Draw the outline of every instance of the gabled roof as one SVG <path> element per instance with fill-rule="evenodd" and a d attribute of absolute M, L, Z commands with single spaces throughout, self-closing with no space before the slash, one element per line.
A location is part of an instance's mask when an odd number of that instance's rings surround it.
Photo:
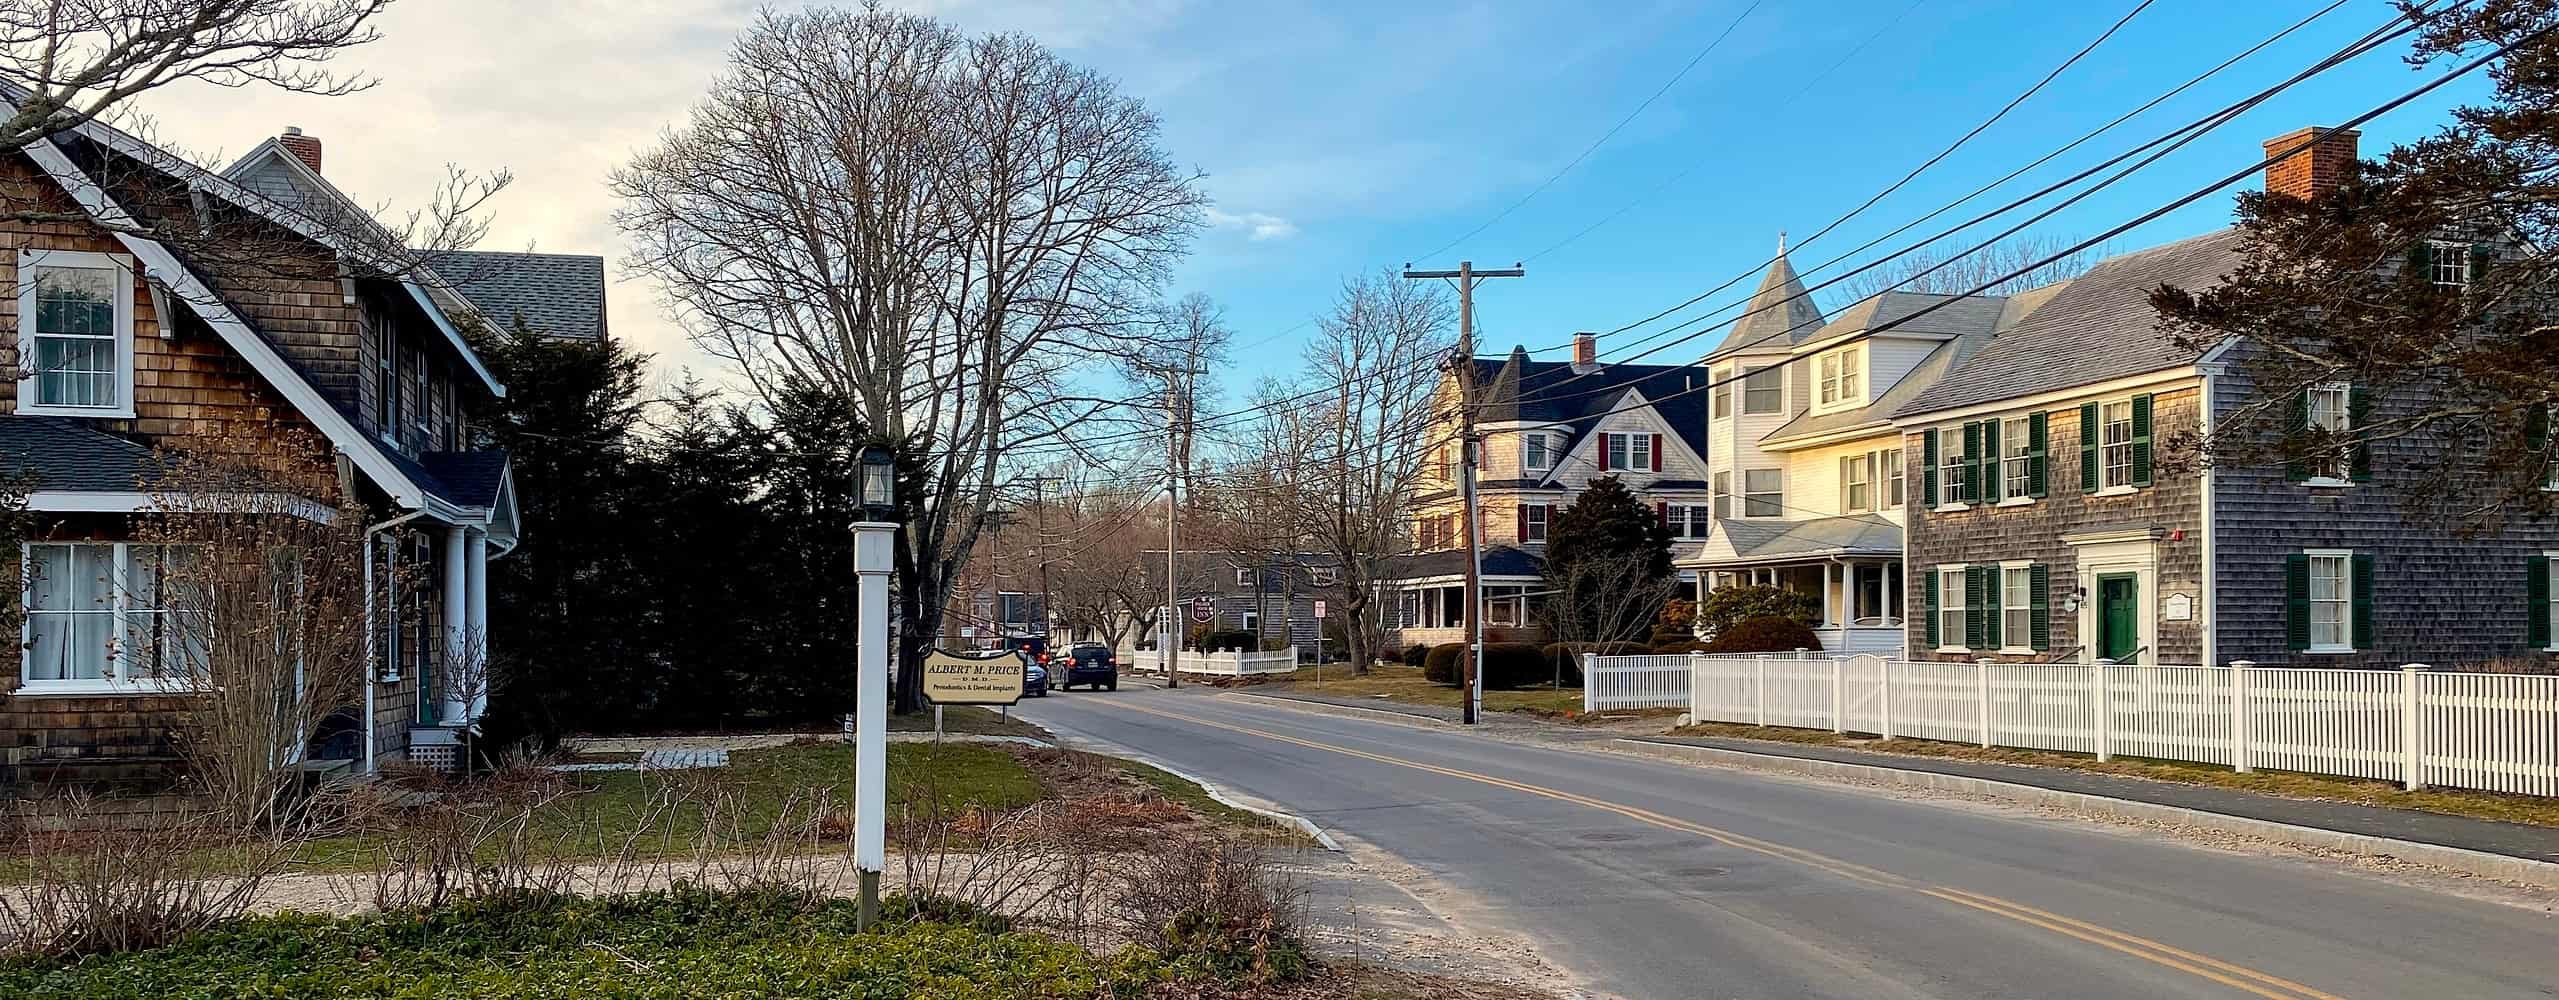
<path fill-rule="evenodd" d="M 1823 340 L 1848 336 L 1911 314 L 1931 302 L 1954 300 L 1942 308 L 1890 333 L 1897 333 L 1917 327 L 1920 334 L 1949 337 L 1873 401 L 1857 409 L 1818 413 L 1808 408 L 1758 441 L 1764 449 L 1846 431 L 1887 428 L 1892 413 L 1936 384 L 1951 369 L 1991 340 L 2007 304 L 2002 298 L 1985 296 L 1965 297 L 1888 292 L 1850 307 L 1804 346 L 1809 350 Z"/>
<path fill-rule="evenodd" d="M 2076 278 L 2013 296 L 2010 311 L 2027 310 L 1923 393 L 1891 412 L 1898 418 L 2045 393 L 2192 365 L 2200 353 L 2178 346 L 2157 329 L 2158 316 L 2149 301 L 2150 293 L 2164 284 L 2199 291 L 2215 285 L 2239 263 L 2240 232 L 2223 229 L 2100 262 Z"/>
<path fill-rule="evenodd" d="M 1504 359 L 1472 358 L 1477 384 L 1484 387 L 1478 419 L 1486 423 L 1520 421 L 1563 426 L 1568 436 L 1562 451 L 1569 451 L 1598 425 L 1597 415 L 1618 407 L 1631 391 L 1639 393 L 1694 453 L 1706 455 L 1707 393 L 1688 391 L 1706 385 L 1706 374 L 1691 365 L 1604 364 L 1578 378 L 1570 361 L 1531 361 L 1524 347 L 1517 347 Z"/>
<path fill-rule="evenodd" d="M 1893 324 L 1879 336 L 1953 337 L 1989 331 L 1995 327 L 2005 305 L 2004 296 L 1963 296 L 1944 294 L 1887 291 L 1857 302 L 1831 318 L 1824 326 L 1801 341 L 1798 350 L 1811 350 L 1827 342 Z"/>
<path fill-rule="evenodd" d="M 450 281 L 494 325 L 504 330 L 520 322 L 540 334 L 557 338 L 594 341 L 606 336 L 605 261 L 598 255 L 466 251 L 437 254 L 430 263 L 437 273 Z"/>
<path fill-rule="evenodd" d="M 1414 580 L 1462 575 L 1468 568 L 1468 554 L 1463 548 L 1400 555 L 1389 562 L 1387 575 L 1390 580 Z M 1515 546 L 1495 544 L 1484 547 L 1482 573 L 1485 577 L 1533 577 L 1542 575 L 1543 559 Z"/>
<path fill-rule="evenodd" d="M 1687 566 L 1743 565 L 1838 556 L 1899 556 L 1903 550 L 1902 528 L 1880 515 L 1867 514 L 1787 522 L 1720 519 L 1715 531 L 1725 536 L 1735 556 L 1705 556 L 1681 561 Z"/>
<path fill-rule="evenodd" d="M 1824 320 L 1782 247 L 1747 305 L 1745 314 L 1736 319 L 1719 345 L 1705 356 L 1711 358 L 1728 353 L 1783 350 L 1791 347 L 1823 325 Z"/>

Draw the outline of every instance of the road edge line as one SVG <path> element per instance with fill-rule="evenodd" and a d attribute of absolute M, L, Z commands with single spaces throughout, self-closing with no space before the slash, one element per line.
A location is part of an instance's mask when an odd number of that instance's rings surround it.
<path fill-rule="evenodd" d="M 1638 737 L 1622 737 L 1615 741 L 1736 767 L 1815 777 L 1853 777 L 1893 786 L 1987 795 L 2030 804 L 2063 807 L 2097 817 L 2155 822 L 2261 838 L 2289 844 L 2386 857 L 2467 874 L 2559 889 L 2559 864 L 2468 849 L 2307 826 L 1976 777 L 1671 742 Z"/>
<path fill-rule="evenodd" d="M 1327 709 L 1348 712 L 1361 712 L 1433 724 L 1428 728 L 1454 730 L 1463 730 L 1462 724 L 1416 712 L 1346 704 L 1236 689 L 1221 691 L 1221 696 L 1237 696 L 1255 699 L 1316 714 L 1327 714 Z"/>
<path fill-rule="evenodd" d="M 1198 786 L 1214 801 L 1226 806 L 1255 814 L 1306 835 L 1327 851 L 1346 854 L 1345 849 L 1328 832 L 1308 818 L 1230 795 L 1219 785 L 1174 767 L 1160 760 L 1109 741 L 1086 736 L 1071 737 L 1052 729 L 1061 746 L 1135 762 L 1157 769 Z"/>

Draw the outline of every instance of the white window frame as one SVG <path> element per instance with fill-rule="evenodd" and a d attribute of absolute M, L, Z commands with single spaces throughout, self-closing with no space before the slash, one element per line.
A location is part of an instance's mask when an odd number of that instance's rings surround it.
<path fill-rule="evenodd" d="M 1899 509 L 1905 505 L 1907 488 L 1905 455 L 1904 448 L 1887 448 L 1875 453 L 1880 478 L 1885 481 L 1886 489 L 1884 495 L 1885 509 Z"/>
<path fill-rule="evenodd" d="M 2098 449 L 2101 492 L 2128 492 L 2133 490 L 2133 401 L 2130 396 L 2098 403 L 2099 430 Z M 2111 436 L 2119 425 L 2122 429 L 2122 437 L 2118 441 Z M 2119 407 L 2121 419 L 2115 419 Z M 2122 462 L 2116 462 L 2119 454 Z"/>
<path fill-rule="evenodd" d="M 1821 355 L 1816 358 L 1817 372 L 1816 410 L 1825 412 L 1857 408 L 1865 403 L 1863 395 L 1863 345 L 1850 345 Z"/>
<path fill-rule="evenodd" d="M 1785 470 L 1781 467 L 1743 470 L 1743 484 L 1741 516 L 1745 518 L 1766 519 L 1783 518 L 1785 514 Z M 1751 480 L 1754 475 L 1763 473 L 1775 476 L 1776 490 L 1754 490 Z M 1770 502 L 1775 509 L 1768 513 L 1753 513 L 1752 508 L 1756 497 L 1774 497 Z"/>
<path fill-rule="evenodd" d="M 1675 540 L 1690 541 L 1706 539 L 1711 532 L 1711 508 L 1701 504 L 1669 503 L 1666 507 L 1666 519 Z"/>
<path fill-rule="evenodd" d="M 1714 384 L 1710 394 L 1711 400 L 1710 419 L 1717 420 L 1730 419 L 1734 414 L 1734 397 L 1737 389 L 1733 383 L 1735 371 L 1731 366 L 1714 368 L 1711 377 Z"/>
<path fill-rule="evenodd" d="M 1258 586 L 1257 571 L 1252 568 L 1236 568 L 1235 573 L 1235 586 L 1240 588 Z"/>
<path fill-rule="evenodd" d="M 1731 488 L 1731 470 L 1714 472 L 1710 480 L 1710 503 L 1714 509 L 1714 516 L 1720 518 L 1729 518 L 1732 514 L 1732 503 L 1734 494 Z"/>
<path fill-rule="evenodd" d="M 1239 612 L 1239 616 L 1242 630 L 1256 633 L 1257 637 L 1259 632 L 1259 612 L 1247 607 Z"/>
<path fill-rule="evenodd" d="M 2032 489 L 2032 445 L 2030 429 L 2030 418 L 2014 420 L 2012 431 L 2010 422 L 2002 422 L 2001 481 L 1998 485 L 2001 505 L 2021 505 L 2033 502 Z"/>
<path fill-rule="evenodd" d="M 2304 652 L 2318 654 L 2354 653 L 2358 651 L 2354 645 L 2353 624 L 2353 549 L 2305 549 L 2308 565 L 2309 587 L 2310 641 Z M 2334 605 L 2337 615 L 2334 626 L 2339 642 L 2320 642 L 2320 612 L 2323 605 Z M 2324 599 L 2320 597 L 2322 563 L 2332 563 L 2336 568 L 2335 597 Z"/>
<path fill-rule="evenodd" d="M 2007 654 L 2030 654 L 2035 651 L 2032 645 L 2032 561 L 2006 561 L 1998 564 L 2000 590 L 1998 607 L 2001 615 L 2001 652 Z"/>
<path fill-rule="evenodd" d="M 1548 471 L 1553 468 L 1555 455 L 1552 438 L 1544 431 L 1531 431 L 1522 435 L 1522 467 L 1529 471 Z"/>
<path fill-rule="evenodd" d="M 13 411 L 20 414 L 119 419 L 135 417 L 135 309 L 133 288 L 136 271 L 132 259 L 126 255 L 67 250 L 20 249 L 17 259 L 17 345 L 22 373 Z M 114 404 L 105 406 L 48 404 L 37 402 L 37 377 L 32 365 L 34 357 L 36 271 L 48 267 L 71 269 L 111 269 L 117 273 L 113 303 Z"/>
<path fill-rule="evenodd" d="M 1786 409 L 1785 396 L 1785 370 L 1779 366 L 1765 366 L 1747 370 L 1743 375 L 1740 408 L 1742 415 L 1772 415 L 1784 413 Z M 1751 399 L 1753 392 L 1768 392 L 1767 388 L 1753 389 L 1751 382 L 1763 376 L 1774 381 L 1776 398 L 1773 404 L 1765 409 L 1755 408 Z"/>
<path fill-rule="evenodd" d="M 1871 452 L 1841 457 L 1841 510 L 1842 514 L 1868 512 L 1879 509 L 1874 472 L 1877 461 L 1877 454 Z"/>
<path fill-rule="evenodd" d="M 1932 510 L 1957 511 L 1969 509 L 1969 504 L 1961 498 L 1961 484 L 1969 470 L 1964 451 L 1963 435 L 1959 428 L 1938 431 L 1938 495 L 1929 499 Z"/>
<path fill-rule="evenodd" d="M 2311 429 L 2324 429 L 2334 436 L 2352 432 L 2352 385 L 2345 381 L 2329 381 L 2305 387 L 2304 405 L 2307 425 Z M 2339 487 L 2351 485 L 2352 447 L 2343 443 L 2329 454 L 2310 459 L 2310 475 L 2303 483 L 2308 486 Z M 2332 401 L 2330 415 L 2324 420 L 2321 413 L 2322 399 Z"/>
<path fill-rule="evenodd" d="M 1933 568 L 1938 580 L 1938 595 L 1937 624 L 1939 639 L 1936 651 L 1942 653 L 1961 653 L 1968 652 L 1966 626 L 1966 596 L 1964 590 L 1969 564 L 1941 564 Z"/>
<path fill-rule="evenodd" d="M 13 693 L 20 696 L 151 695 L 192 691 L 201 668 L 183 676 L 133 677 L 127 674 L 128 652 L 123 646 L 134 625 L 130 586 L 132 553 L 136 549 L 190 547 L 116 541 L 50 541 L 21 543 L 22 607 L 28 610 L 22 619 L 20 685 Z M 72 608 L 40 612 L 33 609 L 33 549 L 40 547 L 103 547 L 112 549 L 108 589 L 114 605 L 105 613 L 110 617 L 110 648 L 99 678 L 33 679 L 34 625 L 39 614 L 97 614 Z M 155 608 L 140 612 L 147 615 L 183 613 L 183 609 Z"/>
<path fill-rule="evenodd" d="M 1547 540 L 1551 516 L 1551 505 L 1540 503 L 1521 505 L 1522 544 L 1542 543 Z"/>
<path fill-rule="evenodd" d="M 1654 462 L 1654 435 L 1647 433 L 1625 433 L 1617 436 L 1627 441 L 1626 451 L 1631 463 L 1627 466 L 1623 467 L 1623 471 L 1649 472 L 1653 470 Z"/>
<path fill-rule="evenodd" d="M 2429 241 L 2429 282 L 2438 287 L 2465 288 L 2469 285 L 2469 256 L 2472 248 L 2470 244 L 2445 241 Z"/>

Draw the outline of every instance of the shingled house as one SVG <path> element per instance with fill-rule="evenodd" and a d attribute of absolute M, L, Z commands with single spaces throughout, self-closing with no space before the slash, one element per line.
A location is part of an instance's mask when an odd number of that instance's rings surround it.
<path fill-rule="evenodd" d="M 2237 339 L 2200 351 L 2163 336 L 2148 295 L 2163 284 L 2199 291 L 2215 285 L 2239 263 L 2241 233 L 2226 229 L 2106 260 L 2077 277 L 2018 297 L 2035 299 L 1934 385 L 1893 412 L 1923 470 L 1909 513 L 1907 553 L 1916 608 L 1906 635 L 1910 656 L 2193 664 L 2247 660 L 2276 666 L 2466 665 L 2553 649 L 2552 553 L 2559 550 L 2559 531 L 2542 518 L 2475 535 L 2407 514 L 2395 498 L 2425 475 L 2410 440 L 2381 441 L 2289 467 L 2214 466 L 2172 473 L 2156 452 L 2181 431 L 2206 432 L 2216 417 L 2258 401 L 2237 363 L 2252 346 Z M 2312 386 L 2290 404 L 2297 423 L 2347 431 L 2366 414 L 2423 404 L 2347 383 Z M 2306 197 L 2356 155 L 2356 133 L 2339 130 L 2267 171 L 2268 189 Z M 2438 284 L 2465 283 L 2476 249 L 2465 238 L 2436 249 L 2428 263 Z M 2270 155 L 2311 138 L 2307 129 L 2266 142 Z"/>
<path fill-rule="evenodd" d="M 196 167 L 133 136 L 91 121 L 0 158 L 0 194 L 20 217 L 56 215 L 90 222 L 8 223 L 6 339 L 20 378 L 0 385 L 0 464 L 27 481 L 35 534 L 24 543 L 27 625 L 20 655 L 0 667 L 0 789 L 131 777 L 171 763 L 170 733 L 156 714 L 183 696 L 127 637 L 137 621 L 162 612 L 146 583 L 157 552 L 135 540 L 136 516 L 151 510 L 160 449 L 183 449 L 210 434 L 262 426 L 307 434 L 349 473 L 369 519 L 367 558 L 417 585 L 378 597 L 369 611 L 369 715 L 343 705 L 331 737 L 308 752 L 373 765 L 399 757 L 444 764 L 484 708 L 485 688 L 454 680 L 485 655 L 486 564 L 515 545 L 515 499 L 506 454 L 479 446 L 472 416 L 504 393 L 465 335 L 491 321 L 459 287 L 403 256 L 321 173 L 320 141 L 289 129 L 220 174 Z M 601 287 L 591 299 L 564 305 L 602 336 Z M 476 293 L 495 295 L 509 268 L 493 266 Z M 191 230 L 220 236 L 189 243 L 162 234 Z M 549 293 L 537 282 L 522 290 L 527 302 Z M 223 244 L 236 232 L 248 252 Z"/>

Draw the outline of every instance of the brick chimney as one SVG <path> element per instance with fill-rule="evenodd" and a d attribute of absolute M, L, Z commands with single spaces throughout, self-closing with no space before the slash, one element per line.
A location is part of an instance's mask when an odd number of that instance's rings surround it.
<path fill-rule="evenodd" d="M 2307 147 L 2267 166 L 2265 170 L 2265 188 L 2268 193 L 2308 200 L 2337 187 L 2357 157 L 2359 132 L 2348 129 L 2329 130 L 2315 142 L 2310 141 L 2322 131 L 2317 127 L 2307 127 L 2264 141 L 2263 148 L 2267 157 L 2274 157 L 2311 142 Z"/>
<path fill-rule="evenodd" d="M 298 126 L 287 126 L 278 138 L 278 145 L 300 160 L 316 174 L 322 171 L 323 144 L 318 138 L 305 135 Z"/>
<path fill-rule="evenodd" d="M 1596 335 L 1591 332 L 1576 332 L 1573 342 L 1573 367 L 1575 371 L 1584 373 L 1595 370 L 1599 367 L 1596 357 Z"/>

